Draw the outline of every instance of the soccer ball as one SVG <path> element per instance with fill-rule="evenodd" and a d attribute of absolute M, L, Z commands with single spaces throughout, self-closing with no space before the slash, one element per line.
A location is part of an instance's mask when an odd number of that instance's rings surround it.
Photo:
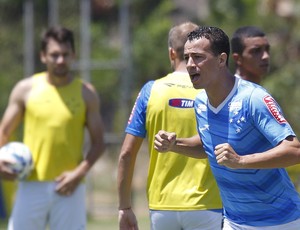
<path fill-rule="evenodd" d="M 24 144 L 20 142 L 10 142 L 0 148 L 0 159 L 9 162 L 8 166 L 16 173 L 18 174 L 18 179 L 21 180 L 25 179 L 30 173 L 33 167 L 33 163 L 32 156 L 30 149 Z"/>

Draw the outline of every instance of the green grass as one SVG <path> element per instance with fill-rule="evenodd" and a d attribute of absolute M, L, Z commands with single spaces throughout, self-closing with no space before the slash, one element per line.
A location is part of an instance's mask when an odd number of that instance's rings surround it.
<path fill-rule="evenodd" d="M 102 218 L 94 219 L 89 219 L 87 226 L 87 230 L 117 230 L 118 228 L 118 222 L 117 217 L 113 218 L 113 217 L 109 218 L 105 218 L 101 219 Z M 142 217 L 138 217 L 139 228 L 143 230 L 150 230 L 150 227 L 149 220 L 148 216 L 144 216 Z M 0 220 L 0 230 L 6 230 L 6 225 L 7 225 L 6 221 L 2 220 Z"/>
<path fill-rule="evenodd" d="M 117 219 L 103 219 L 101 220 L 90 220 L 88 224 L 87 230 L 102 230 L 100 229 L 107 230 L 117 230 L 118 228 L 118 223 Z M 146 230 L 150 230 L 150 226 L 149 219 L 148 217 L 140 217 L 139 219 L 138 217 L 139 229 Z"/>

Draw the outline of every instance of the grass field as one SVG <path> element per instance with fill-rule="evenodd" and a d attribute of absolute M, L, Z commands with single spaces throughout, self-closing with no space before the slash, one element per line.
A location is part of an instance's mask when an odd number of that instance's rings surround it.
<path fill-rule="evenodd" d="M 87 230 L 116 230 L 118 229 L 118 225 L 117 218 L 106 218 L 104 219 L 90 219 L 88 222 L 87 226 Z M 150 230 L 148 217 L 138 217 L 139 227 L 140 229 L 145 230 Z M 0 221 L 0 230 L 6 230 L 6 225 L 5 221 Z"/>

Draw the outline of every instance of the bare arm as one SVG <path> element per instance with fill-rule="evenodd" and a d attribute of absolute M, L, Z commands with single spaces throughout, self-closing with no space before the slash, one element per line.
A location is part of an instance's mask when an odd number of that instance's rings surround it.
<path fill-rule="evenodd" d="M 157 151 L 162 152 L 166 152 L 170 151 L 190 157 L 200 159 L 207 158 L 207 156 L 203 148 L 201 140 L 198 134 L 192 137 L 186 138 L 177 138 L 175 133 L 171 133 L 166 131 L 160 130 L 155 136 L 154 147 Z"/>
<path fill-rule="evenodd" d="M 86 126 L 88 130 L 91 141 L 91 145 L 88 151 L 84 160 L 71 172 L 66 172 L 56 178 L 56 181 L 59 182 L 56 188 L 57 192 L 63 195 L 69 195 L 73 192 L 80 182 L 86 175 L 98 159 L 102 154 L 105 148 L 104 139 L 103 128 L 103 124 L 102 119 L 100 115 L 100 101 L 96 92 L 94 88 L 89 84 L 83 85 L 83 96 L 87 107 L 86 114 Z"/>
<path fill-rule="evenodd" d="M 238 169 L 247 168 L 257 169 L 258 168 L 262 169 L 273 168 L 282 168 L 300 163 L 300 144 L 297 138 L 292 136 L 289 136 L 275 147 L 267 151 L 261 153 L 257 153 L 241 156 L 236 153 L 230 145 L 226 143 L 216 146 L 215 151 L 217 162 L 222 165 L 232 168 Z"/>
<path fill-rule="evenodd" d="M 27 78 L 17 83 L 13 89 L 10 95 L 7 107 L 2 118 L 0 125 L 0 147 L 4 145 L 9 141 L 12 134 L 16 129 L 22 121 L 25 109 L 25 105 L 29 92 L 31 88 L 31 78 Z M 12 173 L 6 166 L 5 168 L 5 162 L 0 162 L 0 176 L 5 179 L 12 180 L 10 179 L 15 179 L 16 175 Z"/>
<path fill-rule="evenodd" d="M 89 171 L 94 164 L 103 153 L 105 148 L 104 139 L 104 131 L 103 122 L 100 113 L 100 100 L 93 86 L 88 84 L 84 87 L 83 92 L 87 107 L 87 111 L 86 118 L 87 116 L 86 126 L 89 132 L 90 137 L 91 141 L 91 146 L 87 153 L 85 158 L 77 168 L 85 175 Z"/>
<path fill-rule="evenodd" d="M 117 183 L 118 183 L 119 207 L 119 221 L 120 229 L 138 229 L 137 224 L 136 218 L 131 208 L 131 193 L 132 181 L 136 159 L 138 152 L 143 141 L 143 138 L 138 137 L 128 134 L 126 134 L 121 150 L 119 158 Z"/>

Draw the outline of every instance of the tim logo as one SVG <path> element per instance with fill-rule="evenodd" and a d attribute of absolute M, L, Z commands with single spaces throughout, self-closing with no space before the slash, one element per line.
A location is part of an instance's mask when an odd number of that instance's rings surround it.
<path fill-rule="evenodd" d="M 170 99 L 169 102 L 169 106 L 179 108 L 193 108 L 194 106 L 194 100 L 186 99 L 174 98 L 176 99 Z"/>
<path fill-rule="evenodd" d="M 263 99 L 269 110 L 273 116 L 277 121 L 278 123 L 283 124 L 281 123 L 285 123 L 287 122 L 281 113 L 276 103 L 272 97 L 268 95 L 269 96 L 265 96 Z"/>

